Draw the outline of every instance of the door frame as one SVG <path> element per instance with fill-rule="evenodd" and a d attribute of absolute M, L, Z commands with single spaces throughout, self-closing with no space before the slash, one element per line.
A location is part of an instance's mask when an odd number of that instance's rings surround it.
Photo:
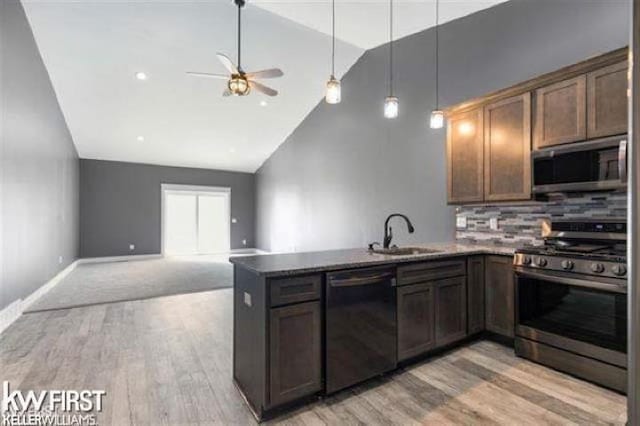
<path fill-rule="evenodd" d="M 166 197 L 167 193 L 180 193 L 197 195 L 203 193 L 209 193 L 221 195 L 225 196 L 227 214 L 225 215 L 227 228 L 229 231 L 228 241 L 229 239 L 229 250 L 231 250 L 231 188 L 227 187 L 196 185 L 188 185 L 161 183 L 161 228 L 160 232 L 161 236 L 161 252 L 162 256 L 166 256 L 165 237 L 167 223 L 166 222 Z M 196 199 L 196 235 L 197 233 L 198 222 L 197 217 L 198 213 L 197 196 Z M 196 256 L 201 253 L 195 253 Z"/>

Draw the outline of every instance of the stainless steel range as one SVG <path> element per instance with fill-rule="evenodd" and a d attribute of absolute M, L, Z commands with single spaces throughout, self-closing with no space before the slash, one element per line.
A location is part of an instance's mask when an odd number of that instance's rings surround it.
<path fill-rule="evenodd" d="M 516 331 L 515 348 L 518 355 L 619 391 L 626 393 L 627 303 L 626 221 L 622 219 L 561 220 L 543 223 L 544 246 L 518 250 L 514 258 L 516 281 Z"/>

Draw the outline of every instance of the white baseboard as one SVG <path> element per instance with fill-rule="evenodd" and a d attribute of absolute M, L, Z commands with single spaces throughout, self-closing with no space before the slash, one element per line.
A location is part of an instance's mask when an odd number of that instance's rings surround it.
<path fill-rule="evenodd" d="M 161 254 L 145 254 L 143 255 L 134 255 L 112 256 L 99 257 L 87 258 L 82 258 L 77 260 L 78 264 L 101 263 L 115 262 L 130 261 L 142 260 L 157 259 L 165 257 Z"/>
<path fill-rule="evenodd" d="M 20 317 L 24 311 L 43 295 L 49 291 L 66 277 L 69 273 L 75 269 L 79 262 L 78 259 L 70 264 L 64 269 L 59 272 L 42 286 L 28 296 L 24 299 L 18 299 L 0 311 L 0 334 Z"/>

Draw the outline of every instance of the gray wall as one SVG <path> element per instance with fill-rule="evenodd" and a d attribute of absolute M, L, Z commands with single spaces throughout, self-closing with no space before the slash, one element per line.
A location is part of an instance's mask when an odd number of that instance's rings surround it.
<path fill-rule="evenodd" d="M 445 130 L 434 131 L 428 128 L 428 114 L 435 104 L 434 30 L 430 29 L 400 40 L 394 45 L 396 93 L 400 100 L 400 117 L 394 121 L 382 118 L 382 102 L 387 93 L 388 45 L 367 51 L 342 80 L 343 102 L 335 107 L 320 103 L 257 172 L 257 214 L 256 223 L 258 247 L 270 250 L 307 250 L 362 246 L 368 242 L 382 239 L 384 216 L 395 211 L 406 213 L 414 222 L 417 232 L 409 237 L 401 223 L 395 226 L 398 243 L 444 241 L 454 238 L 453 210 L 446 206 L 445 145 Z M 514 0 L 443 25 L 440 30 L 440 83 L 441 105 L 445 106 L 487 93 L 628 44 L 628 0 Z"/>
<path fill-rule="evenodd" d="M 1 0 L 0 5 L 0 39 L 2 118 L 0 122 L 1 147 L 0 188 L 0 249 L 0 309 L 32 293 L 75 259 L 78 253 L 78 157 L 68 130 L 21 4 L 16 0 Z"/>
<path fill-rule="evenodd" d="M 113 256 L 135 254 L 155 254 L 161 252 L 161 183 L 231 187 L 231 216 L 237 219 L 237 223 L 231 225 L 231 248 L 243 248 L 242 240 L 247 239 L 247 247 L 254 247 L 254 174 L 203 169 L 161 166 L 131 163 L 81 159 L 80 164 L 81 185 L 80 190 L 80 230 L 81 240 L 80 247 L 81 257 Z M 129 251 L 129 244 L 135 244 L 135 251 Z"/>

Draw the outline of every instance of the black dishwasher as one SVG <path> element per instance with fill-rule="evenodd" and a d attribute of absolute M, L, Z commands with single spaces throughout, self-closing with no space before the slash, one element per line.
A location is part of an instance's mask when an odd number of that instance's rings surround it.
<path fill-rule="evenodd" d="M 375 268 L 329 273 L 326 278 L 326 316 L 325 321 L 326 329 L 326 393 L 332 393 L 365 380 L 396 368 L 397 360 L 397 346 L 395 268 Z"/>

